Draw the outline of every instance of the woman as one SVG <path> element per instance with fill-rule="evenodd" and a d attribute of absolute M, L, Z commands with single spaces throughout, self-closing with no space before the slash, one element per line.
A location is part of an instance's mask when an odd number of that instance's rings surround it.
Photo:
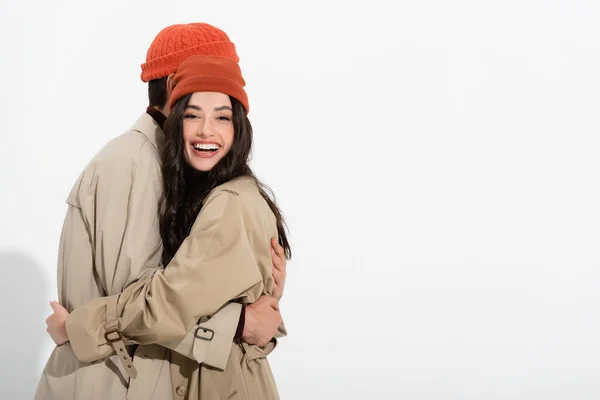
<path fill-rule="evenodd" d="M 105 322 L 113 304 L 119 320 L 118 334 L 130 343 L 142 344 L 175 342 L 182 339 L 201 316 L 212 315 L 228 302 L 234 300 L 245 304 L 254 303 L 262 294 L 272 294 L 273 284 L 269 238 L 276 234 L 289 259 L 291 252 L 280 211 L 255 178 L 248 164 L 252 143 L 252 129 L 247 116 L 249 108 L 244 81 L 237 62 L 221 57 L 193 56 L 184 61 L 174 77 L 174 85 L 170 102 L 171 112 L 165 125 L 166 141 L 162 149 L 163 175 L 165 193 L 161 208 L 160 227 L 164 247 L 163 262 L 168 268 L 156 272 L 150 279 L 132 284 L 121 295 L 95 299 L 76 309 L 66 318 L 66 312 L 57 312 L 48 319 L 49 332 L 57 344 L 70 340 L 76 355 L 85 362 L 100 359 L 113 352 L 108 340 L 117 330 L 107 330 Z M 241 399 L 278 399 L 278 394 L 266 356 L 276 345 L 271 342 L 263 347 L 239 343 L 233 345 L 228 363 L 223 371 L 201 367 L 190 381 L 189 398 L 230 398 L 236 394 Z M 196 332 L 200 336 L 212 341 L 211 331 Z"/>

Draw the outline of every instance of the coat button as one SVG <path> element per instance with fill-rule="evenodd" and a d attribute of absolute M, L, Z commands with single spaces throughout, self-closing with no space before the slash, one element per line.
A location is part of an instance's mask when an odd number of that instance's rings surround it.
<path fill-rule="evenodd" d="M 186 392 L 186 390 L 185 386 L 181 385 L 176 388 L 176 394 L 179 396 L 184 396 Z"/>

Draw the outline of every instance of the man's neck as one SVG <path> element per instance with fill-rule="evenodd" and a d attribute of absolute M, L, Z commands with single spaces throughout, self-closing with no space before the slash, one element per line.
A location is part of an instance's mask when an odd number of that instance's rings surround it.
<path fill-rule="evenodd" d="M 157 108 L 152 106 L 148 106 L 146 110 L 146 111 L 155 121 L 159 126 L 162 129 L 164 129 L 164 125 L 166 118 L 166 116 L 163 111 Z"/>

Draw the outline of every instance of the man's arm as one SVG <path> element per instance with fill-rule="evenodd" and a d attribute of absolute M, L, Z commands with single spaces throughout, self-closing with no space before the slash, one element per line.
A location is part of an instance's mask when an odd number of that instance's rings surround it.
<path fill-rule="evenodd" d="M 90 165 L 88 173 L 79 188 L 79 198 L 86 223 L 91 234 L 94 257 L 94 268 L 106 295 L 118 294 L 141 274 L 150 268 L 155 268 L 160 264 L 161 250 L 161 240 L 158 225 L 158 201 L 161 191 L 160 170 L 151 142 L 135 143 L 136 148 L 121 151 L 113 144 L 100 159 Z M 126 141 L 122 146 L 135 146 Z M 131 156 L 130 151 L 136 155 Z"/>
<path fill-rule="evenodd" d="M 91 298 L 96 297 L 98 292 L 93 272 L 93 251 L 90 244 L 91 240 L 87 226 L 84 222 L 81 208 L 71 197 L 67 200 L 68 206 L 61 232 L 58 256 L 57 272 L 58 296 L 60 303 L 65 306 L 68 310 L 72 310 Z"/>

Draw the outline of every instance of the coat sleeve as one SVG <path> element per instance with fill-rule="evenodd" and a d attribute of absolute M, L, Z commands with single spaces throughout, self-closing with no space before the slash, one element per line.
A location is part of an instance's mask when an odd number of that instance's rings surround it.
<path fill-rule="evenodd" d="M 136 160 L 122 155 L 109 159 L 101 160 L 90 166 L 77 188 L 77 202 L 82 205 L 81 210 L 70 208 L 67 222 L 76 219 L 74 213 L 81 212 L 85 226 L 86 238 L 92 244 L 93 264 L 102 293 L 109 295 L 119 294 L 126 286 L 157 269 L 159 264 L 162 249 L 158 223 L 158 200 L 162 193 L 162 186 L 160 166 L 151 143 L 147 141 L 140 148 Z M 239 322 L 240 312 L 221 312 L 220 322 L 214 333 L 225 341 L 228 337 L 230 344 Z M 206 347 L 208 352 L 219 359 L 228 359 L 231 346 L 224 346 L 216 341 L 200 344 Z M 190 358 L 194 341 L 183 340 L 178 343 L 171 342 L 166 346 Z M 195 329 L 191 328 L 186 337 L 193 338 Z M 236 303 L 229 308 L 240 307 Z M 79 228 L 77 232 L 83 233 L 84 229 Z M 83 249 L 82 245 L 75 248 Z M 72 240 L 77 238 L 72 234 Z"/>
<path fill-rule="evenodd" d="M 130 343 L 147 344 L 155 343 L 163 344 L 181 341 L 201 317 L 213 314 L 229 301 L 236 299 L 251 289 L 261 290 L 263 278 L 255 259 L 243 216 L 239 194 L 228 191 L 221 191 L 209 199 L 198 216 L 190 233 L 168 266 L 152 275 L 151 279 L 134 283 L 119 295 L 117 303 L 117 315 L 119 319 L 121 333 Z M 67 331 L 74 351 L 78 358 L 84 361 L 98 360 L 113 352 L 104 339 L 107 297 L 92 300 L 71 313 L 67 321 Z"/>
<path fill-rule="evenodd" d="M 82 304 L 82 302 L 90 298 L 90 293 L 94 293 L 96 283 L 93 278 L 93 253 L 89 231 L 82 216 L 82 210 L 73 202 L 67 201 L 68 206 L 61 233 L 58 257 L 57 279 L 59 302 L 70 311 Z M 85 291 L 85 296 L 81 295 L 83 287 Z"/>
<path fill-rule="evenodd" d="M 160 238 L 157 217 L 157 201 L 161 193 L 161 187 L 159 163 L 149 147 L 151 143 L 145 142 L 140 147 L 136 158 L 129 157 L 126 153 L 100 159 L 91 165 L 78 190 L 78 198 L 84 211 L 83 215 L 91 237 L 95 272 L 104 295 L 118 294 L 141 273 L 147 268 L 158 267 L 160 260 Z"/>

